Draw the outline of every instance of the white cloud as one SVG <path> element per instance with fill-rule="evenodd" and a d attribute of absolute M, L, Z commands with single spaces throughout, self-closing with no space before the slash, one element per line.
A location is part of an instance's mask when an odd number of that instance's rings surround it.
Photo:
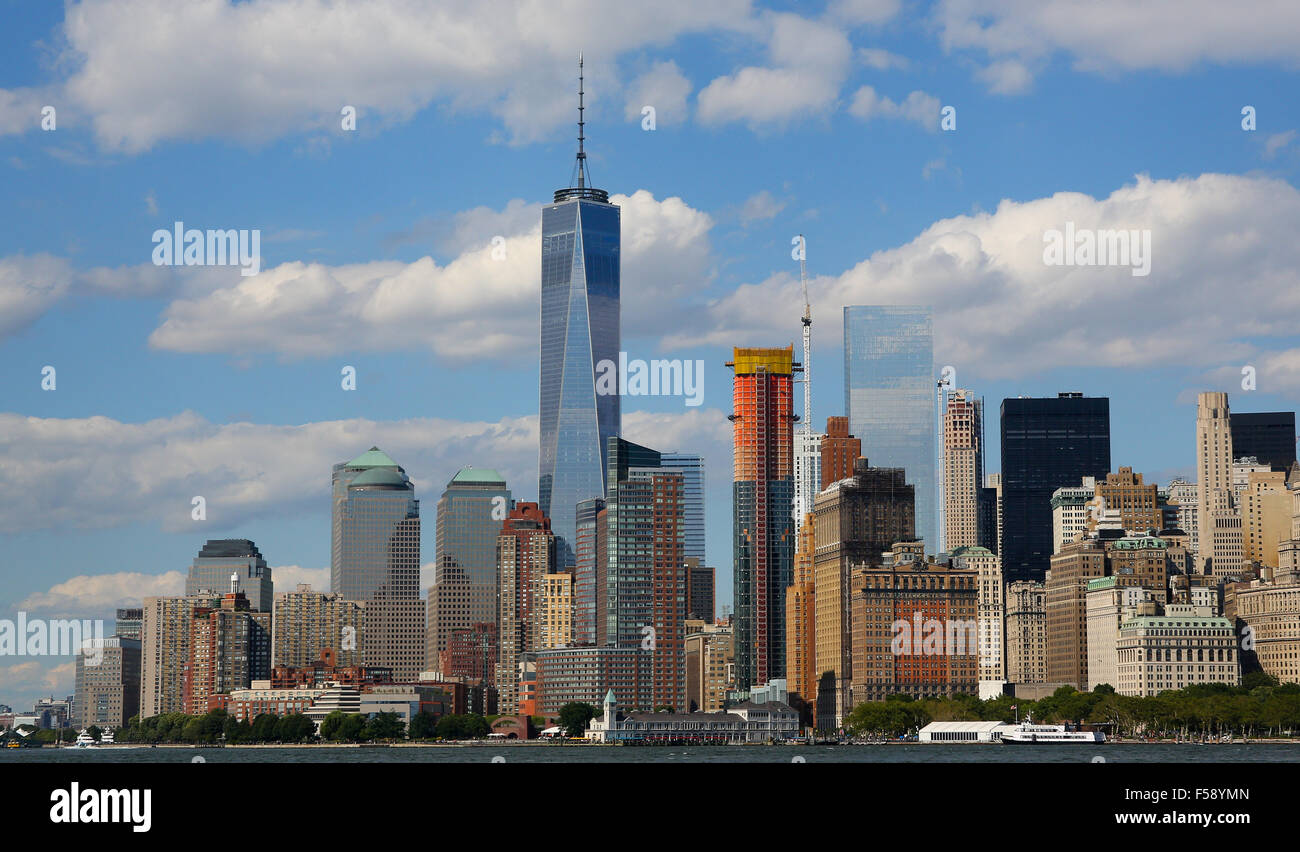
<path fill-rule="evenodd" d="M 1264 159 L 1271 160 L 1275 158 L 1278 152 L 1288 147 L 1295 139 L 1297 135 L 1297 131 L 1293 129 L 1270 135 L 1265 141 Z"/>
<path fill-rule="evenodd" d="M 996 59 L 1011 58 L 1023 61 L 1046 58 L 1059 51 L 1070 55 L 1077 70 L 1101 73 L 1152 69 L 1179 73 L 1201 63 L 1258 65 L 1271 63 L 1294 69 L 1300 56 L 1300 6 L 1289 0 L 1260 0 L 1241 6 L 1213 0 L 1145 0 L 1139 4 L 1127 0 L 942 0 L 933 14 L 945 50 L 979 49 Z M 1000 72 L 991 72 L 990 83 L 1013 81 L 1021 72 L 1006 67 Z"/>
<path fill-rule="evenodd" d="M 80 575 L 56 584 L 47 591 L 32 594 L 17 605 L 17 609 L 45 614 L 54 617 L 73 617 L 82 618 L 106 614 L 119 607 L 139 606 L 144 597 L 178 595 L 184 592 L 187 573 L 173 570 L 160 575 L 143 574 L 136 572 L 118 572 L 95 575 Z M 110 634 L 112 629 L 110 624 L 105 631 Z"/>
<path fill-rule="evenodd" d="M 911 121 L 919 124 L 932 132 L 938 130 L 941 105 L 939 99 L 921 90 L 913 90 L 902 102 L 896 103 L 889 98 L 878 95 L 872 86 L 864 85 L 855 94 L 849 108 L 849 113 L 863 120 L 870 120 L 874 118 L 894 118 Z"/>
<path fill-rule="evenodd" d="M 994 94 L 1013 95 L 1023 94 L 1032 87 L 1033 75 L 1025 64 L 1016 60 L 1001 60 L 992 63 L 979 71 L 977 75 L 981 81 L 985 83 Z"/>
<path fill-rule="evenodd" d="M 35 699 L 42 696 L 55 696 L 62 697 L 72 694 L 75 687 L 75 661 L 53 663 L 54 659 L 49 657 L 0 667 L 0 682 L 6 689 L 5 702 L 20 712 L 30 710 Z M 27 702 L 21 702 L 15 695 L 25 697 Z"/>
<path fill-rule="evenodd" d="M 486 111 L 498 117 L 516 142 L 539 139 L 572 115 L 574 60 L 585 49 L 591 106 L 618 94 L 616 62 L 622 53 L 670 44 L 683 35 L 702 33 L 744 33 L 754 26 L 750 0 L 726 0 L 706 4 L 685 0 L 633 5 L 577 0 L 562 7 L 492 0 L 469 4 L 430 4 L 408 0 L 373 0 L 363 3 L 316 0 L 189 0 L 88 0 L 68 5 L 61 33 L 66 45 L 58 67 L 72 68 L 54 101 L 27 89 L 0 90 L 0 134 L 30 126 L 33 103 L 64 103 L 83 112 L 103 148 L 132 152 L 147 150 L 161 141 L 218 137 L 258 143 L 291 133 L 340 131 L 340 111 L 346 104 L 357 107 L 359 133 L 402 121 L 435 101 L 451 110 Z"/>
<path fill-rule="evenodd" d="M 905 245 L 880 251 L 837 276 L 822 276 L 810 282 L 818 346 L 838 345 L 840 306 L 859 304 L 931 304 L 935 311 L 936 361 L 987 378 L 1019 377 L 1041 370 L 1083 364 L 1130 367 L 1182 366 L 1194 369 L 1254 363 L 1281 384 L 1300 359 L 1289 351 L 1251 362 L 1267 338 L 1294 336 L 1300 305 L 1295 269 L 1300 268 L 1300 245 L 1292 237 L 1300 217 L 1300 192 L 1285 182 L 1266 178 L 1208 174 L 1174 180 L 1152 180 L 1144 176 L 1100 199 L 1069 191 L 1025 202 L 1003 200 L 995 211 L 938 220 Z M 773 322 L 783 303 L 794 312 L 799 302 L 798 282 L 786 272 L 756 284 L 746 285 L 709 307 L 713 330 L 702 335 L 686 330 L 667 341 L 669 345 L 720 344 L 788 332 Z M 1129 268 L 1045 266 L 1043 233 L 1068 221 L 1078 229 L 1134 228 L 1151 230 L 1151 274 L 1134 278 Z"/>
<path fill-rule="evenodd" d="M 625 119 L 639 123 L 643 120 L 643 107 L 648 106 L 654 107 L 656 127 L 660 125 L 668 126 L 685 122 L 688 113 L 687 100 L 693 86 L 672 60 L 657 63 L 629 85 L 625 109 Z"/>
<path fill-rule="evenodd" d="M 328 518 L 329 467 L 378 444 L 408 470 L 422 498 L 437 493 L 464 463 L 491 464 L 512 482 L 536 483 L 537 417 L 504 418 L 495 422 L 461 422 L 432 418 L 380 422 L 358 419 L 317 422 L 300 425 L 214 424 L 188 411 L 174 416 L 130 424 L 105 417 L 63 419 L 0 415 L 0 530 L 109 528 L 140 522 L 207 537 L 251 521 L 274 523 L 274 518 L 317 512 Z M 205 498 L 207 520 L 195 521 L 191 516 L 193 496 Z"/>
<path fill-rule="evenodd" d="M 861 48 L 857 52 L 859 60 L 868 67 L 878 71 L 885 71 L 893 69 L 906 69 L 910 64 L 907 58 L 879 48 Z"/>
<path fill-rule="evenodd" d="M 827 15 L 830 19 L 850 24 L 878 24 L 886 22 L 898 15 L 901 10 L 901 0 L 832 0 L 827 9 Z"/>
<path fill-rule="evenodd" d="M 697 95 L 697 116 L 702 123 L 716 125 L 742 121 L 753 128 L 783 124 L 797 117 L 825 114 L 832 108 L 850 68 L 853 49 L 842 30 L 832 25 L 808 20 L 789 14 L 772 14 L 766 20 L 771 32 L 768 47 L 770 66 L 746 66 L 732 74 L 715 78 Z"/>
<path fill-rule="evenodd" d="M 250 353 L 272 351 L 291 356 L 321 356 L 339 351 L 428 348 L 449 359 L 527 357 L 535 355 L 537 318 L 540 302 L 540 206 L 513 201 L 500 214 L 481 207 L 460 216 L 441 240 L 462 253 L 441 267 L 429 256 L 410 263 L 386 261 L 337 266 L 292 261 L 244 278 L 236 270 L 214 271 L 215 289 L 173 301 L 164 312 L 164 322 L 150 335 L 151 346 L 172 351 Z M 625 337 L 655 334 L 672 325 L 677 300 L 697 293 L 709 278 L 711 218 L 675 197 L 659 200 L 643 189 L 629 196 L 613 195 L 610 200 L 622 208 L 622 283 Z"/>
<path fill-rule="evenodd" d="M 276 594 L 295 591 L 299 584 L 307 584 L 311 586 L 313 591 L 324 592 L 330 590 L 330 570 L 329 566 L 318 568 L 305 568 L 297 564 L 278 566 L 269 566 Z"/>
<path fill-rule="evenodd" d="M 738 214 L 740 221 L 744 224 L 772 219 L 786 207 L 786 202 L 776 199 L 768 190 L 762 190 L 748 198 L 741 206 Z"/>

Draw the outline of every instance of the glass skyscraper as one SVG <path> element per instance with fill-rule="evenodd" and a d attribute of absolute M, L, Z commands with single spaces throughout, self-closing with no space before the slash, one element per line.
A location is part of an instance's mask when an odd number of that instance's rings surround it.
<path fill-rule="evenodd" d="M 440 652 L 447 650 L 452 632 L 485 623 L 496 624 L 498 583 L 497 538 L 514 503 L 503 476 L 493 469 L 466 467 L 459 471 L 448 484 L 437 504 L 434 583 L 429 592 L 438 605 L 429 607 L 426 666 L 437 668 Z"/>
<path fill-rule="evenodd" d="M 863 452 L 872 467 L 900 467 L 905 470 L 906 482 L 914 486 L 916 532 L 931 553 L 938 549 L 935 471 L 936 463 L 936 377 L 933 358 L 932 309 L 928 306 L 845 306 L 844 311 L 845 409 L 849 417 L 851 433 L 861 439 Z"/>
<path fill-rule="evenodd" d="M 551 521 L 557 540 L 557 560 L 560 568 L 573 567 L 577 503 L 604 495 L 605 455 L 608 437 L 620 435 L 620 399 L 617 393 L 597 395 L 595 385 L 595 367 L 604 359 L 618 365 L 620 342 L 620 208 L 608 202 L 608 192 L 590 187 L 583 144 L 580 94 L 579 146 L 573 186 L 555 191 L 553 203 L 542 208 L 541 274 L 539 505 Z"/>
<path fill-rule="evenodd" d="M 1004 398 L 1001 408 L 1001 519 L 1003 530 L 1000 556 L 1006 583 L 1027 580 L 1043 582 L 1053 554 L 1052 529 L 1052 491 L 1065 486 L 1076 486 L 1085 475 L 1104 480 L 1110 469 L 1109 398 L 1084 396 L 1079 392 L 1066 392 L 1054 398 Z"/>
<path fill-rule="evenodd" d="M 365 604 L 362 656 L 363 665 L 392 667 L 395 679 L 413 680 L 423 668 L 425 659 L 424 604 L 419 595 L 420 545 L 419 501 L 414 497 L 414 487 L 405 471 L 375 446 L 350 462 L 335 464 L 333 474 L 333 521 L 331 577 L 332 592 Z"/>
<path fill-rule="evenodd" d="M 697 558 L 701 565 L 705 564 L 705 478 L 704 461 L 701 455 L 679 452 L 661 452 L 660 467 L 680 469 L 684 483 L 684 500 L 685 558 Z"/>

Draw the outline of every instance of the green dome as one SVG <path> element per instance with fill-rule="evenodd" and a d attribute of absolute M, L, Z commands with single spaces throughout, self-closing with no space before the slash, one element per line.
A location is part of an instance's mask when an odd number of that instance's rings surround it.
<path fill-rule="evenodd" d="M 396 463 L 385 453 L 376 446 L 372 446 L 369 450 L 346 464 L 350 468 L 399 467 Z"/>
<path fill-rule="evenodd" d="M 472 484 L 495 483 L 504 483 L 504 478 L 494 469 L 471 467 L 462 468 L 454 477 L 450 484 Z"/>
<path fill-rule="evenodd" d="M 350 483 L 350 487 L 367 486 L 389 486 L 406 487 L 408 481 L 397 471 L 381 467 L 373 467 L 357 475 Z"/>

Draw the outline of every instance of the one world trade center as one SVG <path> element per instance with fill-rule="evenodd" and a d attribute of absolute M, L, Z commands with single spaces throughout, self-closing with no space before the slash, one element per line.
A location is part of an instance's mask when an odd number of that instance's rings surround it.
<path fill-rule="evenodd" d="M 578 154 L 569 187 L 555 191 L 553 202 L 542 209 L 540 364 L 540 416 L 539 501 L 556 536 L 558 567 L 573 566 L 577 503 L 605 495 L 605 456 L 609 437 L 621 434 L 620 399 L 616 392 L 598 396 L 595 380 L 596 366 L 605 360 L 618 365 L 620 344 L 620 207 L 609 203 L 607 191 L 591 187 L 584 149 L 582 66 L 580 61 Z"/>

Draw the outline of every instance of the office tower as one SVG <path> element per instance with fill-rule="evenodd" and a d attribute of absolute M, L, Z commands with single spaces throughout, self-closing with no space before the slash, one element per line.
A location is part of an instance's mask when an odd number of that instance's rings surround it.
<path fill-rule="evenodd" d="M 686 672 L 686 711 L 711 713 L 723 711 L 727 691 L 733 688 L 730 675 L 734 668 L 734 649 L 732 628 L 728 625 L 704 624 L 697 620 L 688 622 L 685 643 Z"/>
<path fill-rule="evenodd" d="M 1234 525 L 1231 517 L 1235 508 L 1232 499 L 1232 467 L 1234 456 L 1227 394 L 1220 392 L 1203 392 L 1198 395 L 1196 430 L 1198 479 L 1198 525 L 1200 537 L 1198 556 L 1198 572 L 1224 576 L 1234 573 L 1240 566 L 1239 561 L 1234 561 L 1234 527 L 1239 532 L 1239 525 Z"/>
<path fill-rule="evenodd" d="M 686 606 L 687 618 L 698 619 L 708 624 L 714 623 L 716 573 L 713 567 L 702 564 L 700 559 L 688 556 L 685 560 L 686 582 Z"/>
<path fill-rule="evenodd" d="M 242 592 L 232 591 L 222 596 L 218 605 L 195 607 L 190 622 L 189 654 L 182 680 L 182 701 L 186 714 L 201 715 L 209 712 L 209 698 L 250 687 L 253 680 L 269 680 L 271 672 L 271 611 L 252 611 L 250 603 Z"/>
<path fill-rule="evenodd" d="M 1102 479 L 1097 479 L 1095 485 L 1096 497 L 1100 498 L 1107 510 L 1118 511 L 1123 529 L 1135 532 L 1160 531 L 1164 525 L 1157 485 L 1144 483 L 1143 474 L 1133 472 L 1132 467 L 1120 466 L 1117 473 L 1109 473 Z"/>
<path fill-rule="evenodd" d="M 447 649 L 441 652 L 439 670 L 444 678 L 461 678 L 481 686 L 495 685 L 494 677 L 499 657 L 497 629 L 495 622 L 484 622 L 451 631 Z"/>
<path fill-rule="evenodd" d="M 983 401 L 967 389 L 959 389 L 946 396 L 943 417 L 943 449 L 944 549 L 951 551 L 961 547 L 978 546 L 980 537 L 979 493 L 984 479 L 983 462 Z"/>
<path fill-rule="evenodd" d="M 977 489 L 977 544 L 995 554 L 997 553 L 998 539 L 998 505 L 997 488 L 982 486 Z"/>
<path fill-rule="evenodd" d="M 580 62 L 578 153 L 570 186 L 554 193 L 553 203 L 542 208 L 540 371 L 539 505 L 557 535 L 559 567 L 573 566 L 577 503 L 604 495 L 607 440 L 621 433 L 619 393 L 597 393 L 595 368 L 603 361 L 619 364 L 620 338 L 620 209 L 608 201 L 608 192 L 591 187 L 585 152 Z"/>
<path fill-rule="evenodd" d="M 1096 477 L 1082 477 L 1082 484 L 1078 486 L 1064 486 L 1055 490 L 1052 494 L 1050 503 L 1052 514 L 1052 535 L 1053 555 L 1059 553 L 1063 547 L 1072 543 L 1088 529 L 1089 505 L 1093 506 L 1095 512 L 1096 484 Z"/>
<path fill-rule="evenodd" d="M 1030 581 L 1017 581 L 1008 584 L 1006 594 L 1005 637 L 1007 680 L 1013 683 L 1042 683 L 1047 681 L 1046 618 L 1046 597 L 1044 584 Z"/>
<path fill-rule="evenodd" d="M 1061 393 L 1055 398 L 1006 398 L 1001 405 L 1001 542 L 999 553 L 1007 580 L 1043 579 L 1052 554 L 1051 495 L 1059 487 L 1079 482 L 1082 476 L 1104 477 L 1110 470 L 1109 398 L 1085 398 L 1081 393 Z"/>
<path fill-rule="evenodd" d="M 1101 684 L 1118 686 L 1118 639 L 1121 625 L 1138 615 L 1140 604 L 1155 602 L 1149 591 L 1141 587 L 1119 586 L 1115 576 L 1092 579 L 1086 584 L 1087 663 L 1088 678 L 1087 691 L 1092 692 Z"/>
<path fill-rule="evenodd" d="M 814 670 L 816 677 L 817 725 L 819 729 L 835 728 L 862 698 L 852 695 L 855 626 L 852 621 L 852 595 L 856 574 L 867 566 L 879 566 L 894 543 L 912 541 L 915 537 L 915 486 L 907 482 L 902 468 L 872 468 L 867 458 L 858 458 L 853 476 L 830 485 L 819 494 L 814 504 L 814 529 L 813 592 L 815 616 Z M 913 550 L 921 550 L 923 545 L 913 543 Z"/>
<path fill-rule="evenodd" d="M 982 547 L 972 545 L 954 549 L 951 554 L 954 567 L 973 571 L 977 580 L 978 666 L 978 680 L 983 681 L 1006 681 L 1006 669 L 1004 635 L 1005 627 L 1005 589 L 1000 562 L 995 554 Z"/>
<path fill-rule="evenodd" d="M 542 601 L 542 617 L 537 620 L 537 640 L 534 647 L 538 649 L 573 646 L 574 626 L 574 576 L 572 572 L 555 572 L 543 576 Z"/>
<path fill-rule="evenodd" d="M 521 502 L 512 509 L 502 525 L 495 546 L 499 582 L 497 623 L 499 655 L 496 677 L 501 712 L 508 715 L 518 713 L 520 664 L 525 654 L 535 651 L 535 620 L 542 617 L 543 579 L 557 568 L 557 544 L 549 520 L 536 503 Z"/>
<path fill-rule="evenodd" d="M 1168 489 L 1168 500 L 1177 513 L 1177 527 L 1188 535 L 1188 546 L 1194 555 L 1199 552 L 1198 487 L 1197 483 L 1189 483 L 1178 477 L 1170 482 Z"/>
<path fill-rule="evenodd" d="M 576 508 L 574 603 L 575 611 L 574 642 L 581 645 L 597 644 L 598 613 L 603 616 L 603 575 L 604 563 L 597 558 L 605 552 L 605 531 L 602 523 L 598 530 L 598 518 L 605 508 L 605 499 L 593 498 L 579 503 Z M 598 600 L 602 605 L 598 609 Z"/>
<path fill-rule="evenodd" d="M 794 530 L 792 516 L 794 489 L 792 457 L 793 415 L 792 409 L 793 347 L 779 348 L 736 348 L 728 365 L 734 368 L 733 391 L 733 536 L 736 678 L 737 689 L 745 691 L 785 674 L 785 591 L 793 579 Z"/>
<path fill-rule="evenodd" d="M 915 487 L 916 534 L 933 553 L 938 543 L 935 473 L 935 396 L 936 380 L 933 367 L 933 342 L 931 309 L 927 306 L 845 306 L 844 313 L 845 405 L 852 433 L 861 439 L 864 454 L 880 467 L 904 468 L 907 482 Z"/>
<path fill-rule="evenodd" d="M 346 599 L 365 604 L 365 620 L 361 646 L 362 665 L 392 668 L 394 678 L 401 681 L 414 680 L 425 667 L 425 608 L 419 594 L 420 546 L 419 502 L 414 496 L 414 486 L 404 470 L 375 446 L 350 462 L 335 464 L 333 472 L 333 540 L 330 590 Z"/>
<path fill-rule="evenodd" d="M 106 729 L 121 727 L 139 713 L 141 692 L 141 643 L 140 639 L 118 635 L 101 639 L 87 640 L 75 659 L 75 695 L 73 716 L 77 726 L 84 727 L 95 725 Z"/>
<path fill-rule="evenodd" d="M 681 470 L 662 466 L 659 452 L 618 438 L 611 438 L 607 452 L 609 461 L 607 495 L 606 639 L 612 645 L 642 648 L 651 654 L 653 678 L 653 705 L 685 708 L 684 632 L 687 590 L 685 547 L 685 481 Z"/>
<path fill-rule="evenodd" d="M 340 595 L 312 591 L 310 584 L 298 584 L 296 591 L 276 594 L 274 604 L 272 666 L 306 667 L 317 661 L 324 650 L 332 650 L 337 665 L 347 667 L 360 665 L 364 616 L 362 603 L 345 599 Z"/>
<path fill-rule="evenodd" d="M 992 493 L 986 496 L 986 500 L 991 500 L 995 519 L 995 532 L 992 538 L 996 546 L 988 548 L 1001 557 L 1003 544 L 1002 489 L 1002 477 L 1000 473 L 986 474 L 985 481 L 986 491 Z"/>
<path fill-rule="evenodd" d="M 1144 534 L 1126 535 L 1119 531 L 1113 538 L 1104 530 L 1067 546 L 1058 554 L 1051 557 L 1051 572 L 1046 583 L 1047 682 L 1072 684 L 1077 689 L 1086 689 L 1089 682 L 1088 662 L 1087 595 L 1089 581 L 1111 576 L 1118 588 L 1142 588 L 1161 606 L 1168 601 L 1168 544 L 1162 539 Z"/>
<path fill-rule="evenodd" d="M 1247 485 L 1240 502 L 1242 519 L 1244 559 L 1275 568 L 1279 566 L 1279 544 L 1290 539 L 1293 494 L 1286 487 L 1286 474 L 1282 472 L 1250 472 Z"/>
<path fill-rule="evenodd" d="M 140 640 L 141 632 L 143 616 L 143 608 L 118 608 L 116 612 L 114 635 L 119 637 Z"/>
<path fill-rule="evenodd" d="M 683 476 L 684 494 L 683 510 L 684 514 L 685 546 L 684 551 L 686 558 L 696 558 L 702 565 L 705 561 L 705 471 L 703 457 L 697 454 L 678 452 L 665 452 L 660 454 L 660 467 L 680 470 Z"/>
<path fill-rule="evenodd" d="M 883 701 L 890 695 L 902 693 L 918 698 L 978 694 L 978 593 L 976 572 L 944 563 L 927 562 L 918 547 L 908 554 L 907 543 L 903 543 L 903 553 L 892 553 L 883 564 L 871 565 L 854 574 L 852 598 L 853 650 L 851 698 L 854 705 L 864 701 Z"/>
<path fill-rule="evenodd" d="M 140 716 L 146 718 L 165 713 L 184 712 L 183 684 L 185 669 L 190 656 L 191 626 L 194 611 L 198 608 L 219 606 L 221 598 L 216 593 L 179 597 L 148 597 L 143 600 Z"/>
<path fill-rule="evenodd" d="M 785 676 L 793 707 L 808 708 L 816 698 L 817 673 L 815 669 L 816 623 L 814 558 L 816 547 L 814 514 L 810 512 L 798 531 L 792 584 L 786 589 L 786 669 Z"/>
<path fill-rule="evenodd" d="M 862 455 L 862 441 L 850 433 L 848 416 L 832 416 L 827 419 L 826 431 L 822 440 L 820 450 L 821 455 L 819 491 L 826 488 L 832 483 L 852 476 L 855 461 Z"/>
<path fill-rule="evenodd" d="M 432 666 L 446 648 L 451 632 L 478 623 L 495 623 L 498 616 L 497 537 L 513 503 L 511 493 L 503 477 L 495 469 L 464 467 L 449 481 L 437 504 L 434 583 L 429 592 L 429 599 L 438 603 L 429 607 L 427 664 Z"/>
<path fill-rule="evenodd" d="M 244 539 L 208 540 L 193 562 L 186 583 L 186 595 L 205 593 L 223 594 L 229 587 L 231 575 L 238 574 L 240 591 L 244 593 L 254 611 L 270 612 L 273 600 L 273 588 L 272 573 L 253 541 Z"/>
<path fill-rule="evenodd" d="M 1104 546 L 1097 539 L 1087 539 L 1064 546 L 1060 553 L 1052 556 L 1050 575 L 1045 583 L 1047 660 L 1046 682 L 1068 684 L 1079 690 L 1085 689 L 1087 682 L 1086 589 L 1088 581 L 1106 576 Z"/>
<path fill-rule="evenodd" d="M 1252 412 L 1248 413 L 1232 413 L 1229 418 L 1233 451 L 1237 457 L 1253 456 L 1276 472 L 1288 473 L 1297 460 L 1295 412 Z"/>

